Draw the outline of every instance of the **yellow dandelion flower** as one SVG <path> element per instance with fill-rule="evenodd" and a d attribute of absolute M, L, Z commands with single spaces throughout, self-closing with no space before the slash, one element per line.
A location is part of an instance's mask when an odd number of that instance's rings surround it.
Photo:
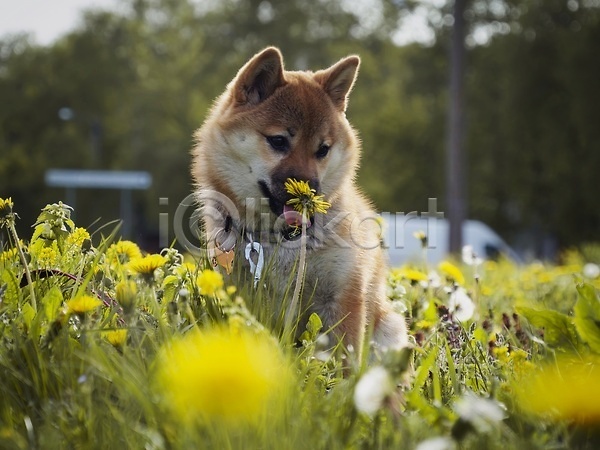
<path fill-rule="evenodd" d="M 130 241 L 119 241 L 108 248 L 106 252 L 106 256 L 109 264 L 114 265 L 119 264 L 123 265 L 135 259 L 141 258 L 142 254 L 138 246 L 134 243 Z"/>
<path fill-rule="evenodd" d="M 5 223 L 9 223 L 12 217 L 14 219 L 13 213 L 13 209 L 14 203 L 10 197 L 6 199 L 0 198 L 0 225 Z"/>
<path fill-rule="evenodd" d="M 506 364 L 509 360 L 509 351 L 507 346 L 500 346 L 498 347 L 493 347 L 492 352 L 495 357 L 501 362 Z"/>
<path fill-rule="evenodd" d="M 122 280 L 115 286 L 116 298 L 119 303 L 123 308 L 126 313 L 132 311 L 135 306 L 137 297 L 137 284 L 132 280 Z"/>
<path fill-rule="evenodd" d="M 428 281 L 428 276 L 424 273 L 419 271 L 408 267 L 404 267 L 394 271 L 394 275 L 397 277 L 406 279 L 412 282 Z"/>
<path fill-rule="evenodd" d="M 4 212 L 4 209 L 7 208 L 11 210 L 12 211 L 13 206 L 14 208 L 14 204 L 11 198 L 12 197 L 10 197 L 6 199 L 0 198 L 0 212 Z"/>
<path fill-rule="evenodd" d="M 482 295 L 487 297 L 491 296 L 494 292 L 494 290 L 488 286 L 487 285 L 483 285 L 481 288 L 481 293 Z"/>
<path fill-rule="evenodd" d="M 80 227 L 76 227 L 71 234 L 68 235 L 65 242 L 67 248 L 76 247 L 82 247 L 82 246 L 86 240 L 90 240 L 90 235 L 88 231 L 84 228 Z"/>
<path fill-rule="evenodd" d="M 305 181 L 300 181 L 288 178 L 283 186 L 289 194 L 294 197 L 286 202 L 296 211 L 311 217 L 316 213 L 321 213 L 325 214 L 331 205 L 329 202 L 325 201 L 323 195 L 317 195 L 315 190 L 310 188 L 309 184 Z"/>
<path fill-rule="evenodd" d="M 591 359 L 587 361 L 569 361 L 563 358 L 554 363 L 546 364 L 540 369 L 531 372 L 514 383 L 516 397 L 522 408 L 530 412 L 559 420 L 567 420 L 586 426 L 600 426 L 600 361 Z"/>
<path fill-rule="evenodd" d="M 198 420 L 228 423 L 257 423 L 276 402 L 285 399 L 285 389 L 289 384 L 291 372 L 279 348 L 271 337 L 262 333 L 258 334 L 240 327 L 234 332 L 228 328 L 223 327 L 205 331 L 193 331 L 183 338 L 162 349 L 156 361 L 155 387 L 168 408 L 185 423 Z"/>
<path fill-rule="evenodd" d="M 510 353 L 509 357 L 511 361 L 517 362 L 526 361 L 529 355 L 526 351 L 519 348 L 513 348 Z"/>
<path fill-rule="evenodd" d="M 88 295 L 82 295 L 72 299 L 67 302 L 66 306 L 69 313 L 83 314 L 91 311 L 97 308 L 102 305 L 102 301 L 95 297 Z"/>
<path fill-rule="evenodd" d="M 131 260 L 127 267 L 132 271 L 141 275 L 152 275 L 155 270 L 165 265 L 167 261 L 166 258 L 158 254 L 153 254 L 142 257 L 139 257 Z"/>
<path fill-rule="evenodd" d="M 421 320 L 416 323 L 416 328 L 419 329 L 428 330 L 434 328 L 436 325 L 436 323 L 432 321 L 426 320 Z"/>
<path fill-rule="evenodd" d="M 103 337 L 112 345 L 117 348 L 121 347 L 125 344 L 127 337 L 127 329 L 119 329 L 107 331 L 103 333 Z"/>
<path fill-rule="evenodd" d="M 196 269 L 196 265 L 188 262 L 185 262 L 175 267 L 174 272 L 176 274 L 180 277 L 184 277 L 188 275 L 188 274 L 192 274 L 195 273 Z"/>
<path fill-rule="evenodd" d="M 11 248 L 0 253 L 0 265 L 4 265 L 9 263 L 17 258 L 18 252 L 17 248 Z"/>
<path fill-rule="evenodd" d="M 438 265 L 439 270 L 448 278 L 460 285 L 464 285 L 465 281 L 464 276 L 458 267 L 451 263 L 447 261 L 443 261 Z"/>
<path fill-rule="evenodd" d="M 226 293 L 230 296 L 234 294 L 237 290 L 236 286 L 231 285 L 226 288 Z"/>
<path fill-rule="evenodd" d="M 222 275 L 220 273 L 210 269 L 206 269 L 201 271 L 197 278 L 197 284 L 200 290 L 201 294 L 210 296 L 214 295 L 223 288 L 224 283 Z"/>
<path fill-rule="evenodd" d="M 56 241 L 53 241 L 51 246 L 42 246 L 37 255 L 37 263 L 39 267 L 44 268 L 48 268 L 57 267 L 59 259 L 59 254 L 57 246 Z"/>

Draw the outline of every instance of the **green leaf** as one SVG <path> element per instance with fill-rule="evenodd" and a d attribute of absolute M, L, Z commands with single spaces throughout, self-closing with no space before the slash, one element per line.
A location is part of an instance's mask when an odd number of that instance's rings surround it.
<path fill-rule="evenodd" d="M 585 283 L 577 284 L 577 290 L 579 294 L 579 298 L 574 309 L 574 323 L 578 333 L 582 340 L 587 343 L 594 352 L 600 353 L 600 301 L 594 287 Z"/>
<path fill-rule="evenodd" d="M 312 313 L 309 318 L 306 326 L 306 330 L 302 334 L 300 337 L 300 340 L 310 342 L 315 341 L 319 332 L 322 328 L 322 322 L 320 318 L 317 313 Z"/>
<path fill-rule="evenodd" d="M 438 346 L 434 346 L 429 353 L 425 359 L 418 368 L 414 379 L 413 386 L 413 390 L 417 390 L 422 388 L 429 377 L 429 373 L 432 369 L 436 361 L 437 355 L 438 357 L 439 348 Z"/>
<path fill-rule="evenodd" d="M 444 342 L 445 348 L 446 359 L 448 363 L 448 372 L 451 383 L 453 390 L 454 395 L 459 395 L 461 391 L 461 387 L 458 379 L 457 372 L 455 364 L 453 355 L 447 340 L 446 338 Z"/>
<path fill-rule="evenodd" d="M 572 349 L 579 347 L 579 339 L 572 319 L 567 315 L 551 310 L 537 310 L 532 308 L 522 307 L 516 307 L 518 313 L 526 318 L 529 323 L 533 326 L 544 330 L 544 340 L 550 347 L 559 347 Z"/>
<path fill-rule="evenodd" d="M 42 303 L 44 307 L 44 310 L 46 317 L 49 321 L 53 321 L 57 316 L 64 299 L 61 290 L 57 286 L 53 286 L 48 292 L 42 299 Z"/>
<path fill-rule="evenodd" d="M 322 328 L 322 322 L 320 318 L 317 313 L 312 313 L 310 316 L 306 327 L 309 332 L 314 339 L 317 335 Z"/>
<path fill-rule="evenodd" d="M 29 303 L 25 303 L 22 308 L 22 313 L 23 319 L 27 329 L 30 329 L 31 327 L 32 322 L 36 315 L 36 311 L 35 310 Z"/>
<path fill-rule="evenodd" d="M 43 224 L 38 224 L 40 225 L 35 225 L 35 227 L 33 230 L 33 234 L 31 237 L 31 242 L 35 242 L 40 236 L 46 232 L 46 228 L 48 228 Z"/>
<path fill-rule="evenodd" d="M 20 296 L 21 292 L 20 290 L 18 281 L 15 275 L 9 270 L 4 270 L 1 275 L 2 284 L 6 285 L 6 288 L 4 292 L 3 303 L 10 305 L 16 306 L 20 300 Z"/>

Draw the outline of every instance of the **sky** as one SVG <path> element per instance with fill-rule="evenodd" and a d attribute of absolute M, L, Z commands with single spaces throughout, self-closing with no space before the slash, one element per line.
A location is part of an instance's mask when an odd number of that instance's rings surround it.
<path fill-rule="evenodd" d="M 19 32 L 30 32 L 34 34 L 35 41 L 39 44 L 44 45 L 50 44 L 57 38 L 75 28 L 81 22 L 81 12 L 85 9 L 95 8 L 108 9 L 117 9 L 118 0 L 0 0 L 0 37 Z"/>

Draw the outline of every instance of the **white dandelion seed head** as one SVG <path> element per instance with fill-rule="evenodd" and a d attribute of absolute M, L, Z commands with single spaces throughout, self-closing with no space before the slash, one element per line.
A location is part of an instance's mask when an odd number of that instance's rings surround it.
<path fill-rule="evenodd" d="M 391 299 L 398 299 L 404 297 L 406 294 L 406 288 L 402 285 L 398 283 L 389 283 L 387 286 L 387 297 Z"/>
<path fill-rule="evenodd" d="M 408 310 L 408 308 L 404 301 L 400 300 L 396 300 L 391 303 L 393 311 L 401 315 L 405 314 Z"/>
<path fill-rule="evenodd" d="M 461 322 L 465 322 L 469 320 L 473 317 L 475 310 L 475 305 L 464 288 L 458 287 L 449 295 L 448 307 L 454 318 Z"/>
<path fill-rule="evenodd" d="M 416 450 L 451 450 L 456 448 L 454 441 L 448 437 L 436 437 L 425 440 L 419 443 L 415 449 Z"/>
<path fill-rule="evenodd" d="M 462 249 L 462 261 L 466 264 L 470 266 L 478 266 L 482 264 L 483 260 L 479 257 L 477 255 L 471 245 L 465 245 Z"/>
<path fill-rule="evenodd" d="M 361 378 L 355 386 L 354 395 L 354 402 L 357 410 L 370 416 L 374 416 L 383 405 L 385 400 L 394 388 L 393 382 L 389 373 L 383 366 L 375 366 L 368 370 Z"/>
<path fill-rule="evenodd" d="M 315 341 L 315 343 L 317 347 L 322 349 L 327 348 L 330 344 L 330 339 L 328 335 L 322 333 L 320 334 L 319 334 Z"/>
<path fill-rule="evenodd" d="M 322 362 L 326 362 L 330 360 L 332 355 L 333 354 L 329 351 L 321 350 L 315 352 L 314 356 L 316 360 L 318 360 Z"/>
<path fill-rule="evenodd" d="M 586 263 L 583 267 L 582 272 L 585 277 L 590 279 L 594 279 L 599 277 L 600 275 L 600 266 L 594 263 Z"/>
<path fill-rule="evenodd" d="M 501 403 L 494 400 L 479 397 L 473 393 L 468 392 L 455 403 L 454 408 L 455 412 L 464 420 L 472 424 L 478 431 L 483 432 L 490 431 L 493 426 L 505 418 L 505 407 Z"/>
<path fill-rule="evenodd" d="M 436 289 L 442 286 L 442 280 L 440 276 L 437 272 L 432 270 L 428 274 L 428 282 L 430 287 L 434 289 Z"/>

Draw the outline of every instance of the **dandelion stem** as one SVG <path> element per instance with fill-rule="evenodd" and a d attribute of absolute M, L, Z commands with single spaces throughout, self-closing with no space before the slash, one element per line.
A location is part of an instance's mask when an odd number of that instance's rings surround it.
<path fill-rule="evenodd" d="M 8 227 L 15 241 L 15 244 L 18 251 L 21 262 L 24 268 L 25 274 L 29 287 L 31 299 L 31 305 L 33 309 L 37 311 L 37 304 L 32 280 L 27 261 L 23 252 L 15 226 L 13 222 L 10 222 Z"/>
<path fill-rule="evenodd" d="M 307 214 L 303 213 L 302 216 L 302 231 L 300 241 L 300 249 L 299 266 L 294 291 L 290 302 L 288 308 L 285 319 L 285 329 L 289 330 L 298 305 L 299 298 L 304 276 L 306 263 L 307 243 Z"/>

